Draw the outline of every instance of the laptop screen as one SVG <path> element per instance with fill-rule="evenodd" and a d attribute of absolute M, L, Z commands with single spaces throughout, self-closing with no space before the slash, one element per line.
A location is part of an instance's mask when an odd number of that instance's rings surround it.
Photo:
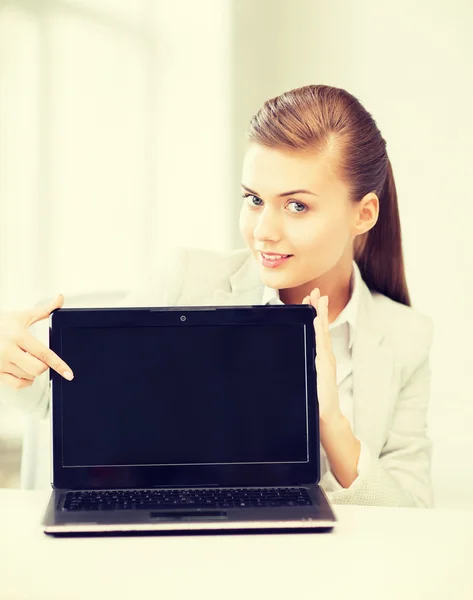
<path fill-rule="evenodd" d="M 62 418 L 63 438 L 63 467 L 146 465 L 210 465 L 240 463 L 308 462 L 307 403 L 304 340 L 304 326 L 300 324 L 264 325 L 165 327 L 106 327 L 70 328 L 63 330 L 62 348 L 76 375 L 70 386 L 65 386 Z"/>
<path fill-rule="evenodd" d="M 255 307 L 188 309 L 186 323 L 180 321 L 182 309 L 62 309 L 52 314 L 50 345 L 72 368 L 76 377 L 69 383 L 51 369 L 52 384 L 54 484 L 58 487 L 121 485 L 149 485 L 153 483 L 204 482 L 218 485 L 226 481 L 286 481 L 294 476 L 316 478 L 319 474 L 318 420 L 314 358 L 313 311 L 300 305 L 283 307 Z"/>

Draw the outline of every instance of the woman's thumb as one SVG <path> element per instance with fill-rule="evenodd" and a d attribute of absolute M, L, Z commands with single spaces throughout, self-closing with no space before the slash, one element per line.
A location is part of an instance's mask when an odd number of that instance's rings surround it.
<path fill-rule="evenodd" d="M 62 306 L 64 302 L 64 297 L 62 293 L 60 293 L 53 298 L 49 303 L 40 307 L 37 307 L 31 311 L 28 315 L 28 326 L 30 326 L 34 323 L 40 320 L 47 318 L 53 310 Z"/>
<path fill-rule="evenodd" d="M 43 311 L 46 310 L 50 312 L 56 308 L 57 307 L 63 304 L 64 300 L 64 296 L 60 293 L 55 296 L 50 302 L 43 307 Z"/>
<path fill-rule="evenodd" d="M 61 293 L 57 295 L 49 306 L 51 310 L 50 311 L 50 312 L 56 308 L 62 306 L 64 302 L 64 297 L 62 293 Z"/>

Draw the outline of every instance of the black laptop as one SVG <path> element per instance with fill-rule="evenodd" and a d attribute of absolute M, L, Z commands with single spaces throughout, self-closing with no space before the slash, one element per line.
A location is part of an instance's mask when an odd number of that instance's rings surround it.
<path fill-rule="evenodd" d="M 308 305 L 215 307 L 61 308 L 50 314 L 50 347 L 72 367 L 75 376 L 71 383 L 51 369 L 52 445 L 52 494 L 42 522 L 44 533 L 59 534 L 121 532 L 211 532 L 289 530 L 331 530 L 337 520 L 326 494 L 320 485 L 320 448 L 315 363 L 314 308 Z"/>

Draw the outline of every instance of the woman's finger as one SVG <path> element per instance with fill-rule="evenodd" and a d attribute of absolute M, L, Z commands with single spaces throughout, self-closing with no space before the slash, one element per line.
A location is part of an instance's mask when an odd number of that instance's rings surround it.
<path fill-rule="evenodd" d="M 324 327 L 325 332 L 328 336 L 329 332 L 328 323 L 328 296 L 322 296 L 319 301 L 320 310 L 322 315 L 322 319 Z"/>
<path fill-rule="evenodd" d="M 320 292 L 319 288 L 314 288 L 311 293 L 310 296 L 310 301 L 312 305 L 315 307 L 318 315 L 318 305 L 320 297 Z"/>
<path fill-rule="evenodd" d="M 316 353 L 319 355 L 328 351 L 327 340 L 322 320 L 322 316 L 320 312 L 314 320 L 314 324 L 316 335 Z M 318 352 L 320 348 L 321 352 Z"/>
<path fill-rule="evenodd" d="M 330 355 L 331 360 L 335 363 L 335 357 L 333 353 L 332 344 L 329 326 L 328 315 L 328 296 L 326 296 L 321 299 L 323 320 L 325 336 L 327 345 L 327 350 Z"/>

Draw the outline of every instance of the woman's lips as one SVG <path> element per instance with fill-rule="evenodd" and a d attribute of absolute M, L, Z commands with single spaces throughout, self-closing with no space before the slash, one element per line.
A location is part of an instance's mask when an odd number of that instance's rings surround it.
<path fill-rule="evenodd" d="M 260 260 L 262 265 L 268 268 L 275 268 L 285 263 L 292 255 L 276 255 L 266 254 L 259 252 Z"/>

